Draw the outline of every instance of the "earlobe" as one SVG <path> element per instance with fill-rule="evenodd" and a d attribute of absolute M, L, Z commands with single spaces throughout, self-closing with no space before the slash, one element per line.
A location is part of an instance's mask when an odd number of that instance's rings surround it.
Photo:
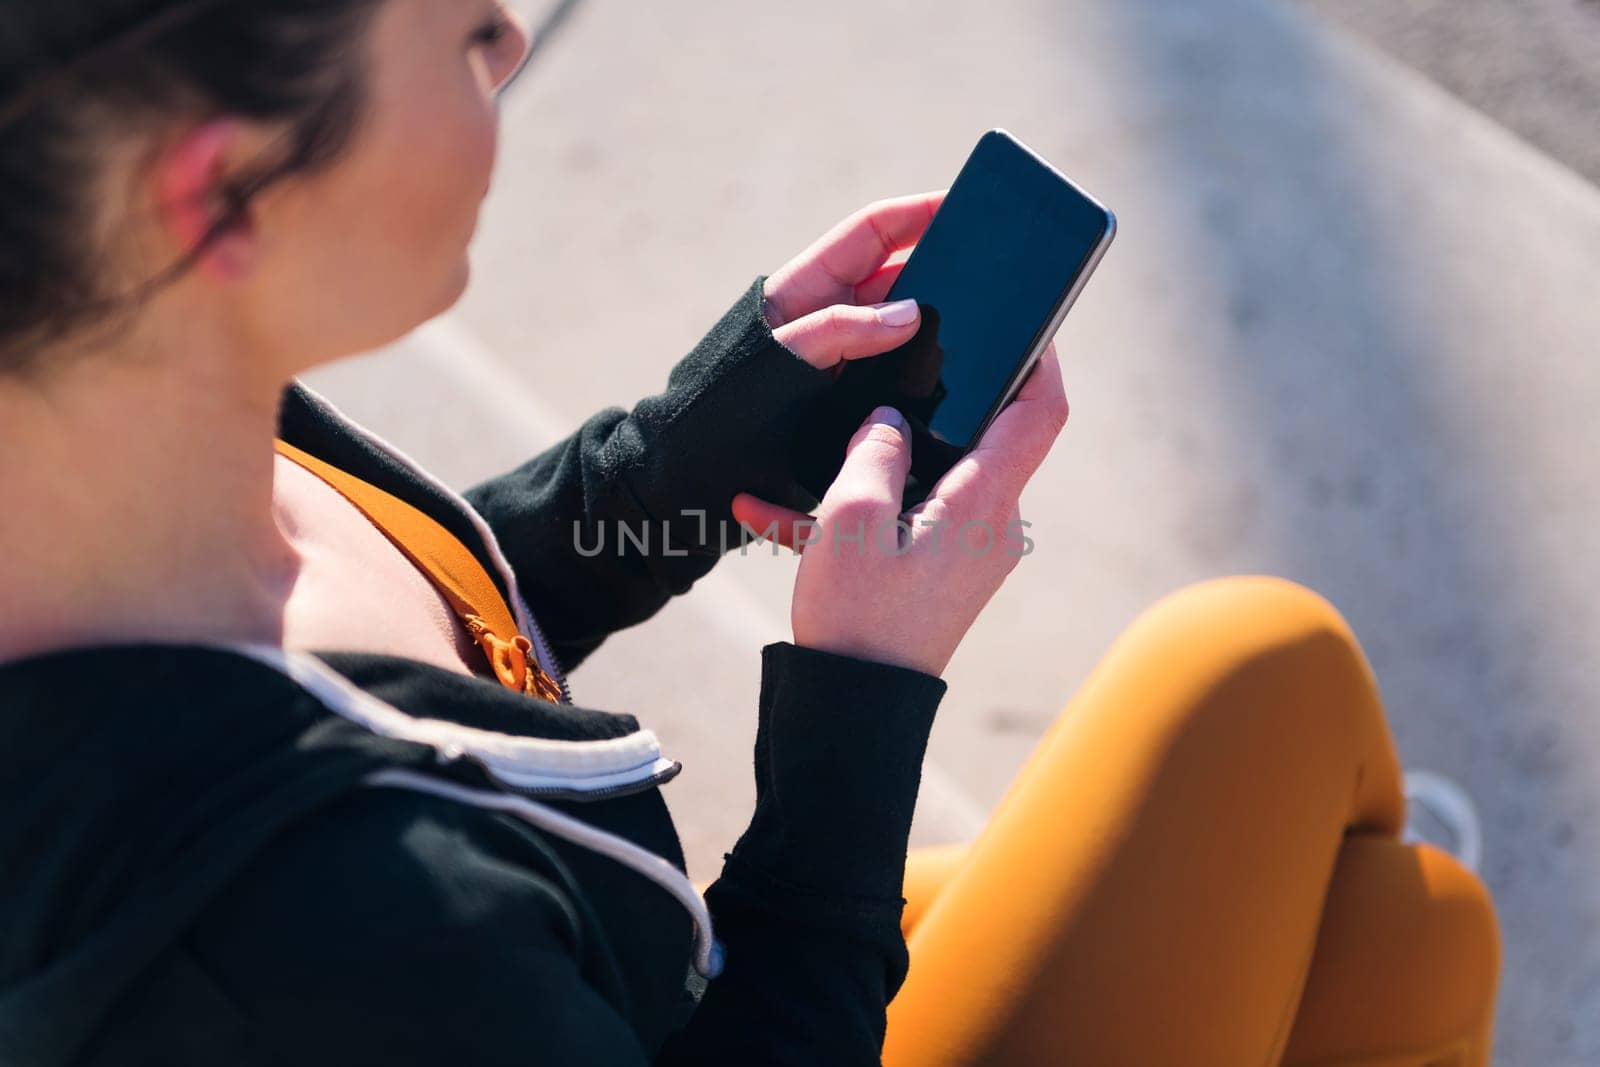
<path fill-rule="evenodd" d="M 163 227 L 182 256 L 192 254 L 215 224 L 236 211 L 237 192 L 229 165 L 241 142 L 241 122 L 235 118 L 222 118 L 191 128 L 161 156 L 157 178 L 159 214 Z M 252 217 L 247 206 L 235 213 L 226 230 L 211 239 L 195 264 L 196 269 L 217 282 L 234 282 L 250 273 L 257 244 Z"/>

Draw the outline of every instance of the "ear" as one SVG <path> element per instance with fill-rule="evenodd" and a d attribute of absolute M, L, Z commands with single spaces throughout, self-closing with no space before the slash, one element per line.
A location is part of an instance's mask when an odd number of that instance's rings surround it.
<path fill-rule="evenodd" d="M 186 255 L 192 252 L 215 223 L 227 213 L 229 202 L 230 165 L 246 144 L 242 122 L 234 118 L 220 118 L 190 128 L 164 152 L 156 164 L 155 179 L 160 220 L 176 246 Z M 224 283 L 239 281 L 252 271 L 259 248 L 253 212 L 248 204 L 238 219 L 214 239 L 196 262 L 196 269 L 209 278 Z"/>

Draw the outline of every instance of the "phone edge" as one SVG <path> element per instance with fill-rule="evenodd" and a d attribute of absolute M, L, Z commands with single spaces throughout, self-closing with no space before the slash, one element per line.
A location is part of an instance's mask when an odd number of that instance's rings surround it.
<path fill-rule="evenodd" d="M 991 424 L 1012 400 L 1053 338 L 1110 246 L 1117 232 L 1116 214 L 1086 194 L 1082 194 L 1104 213 L 1107 223 L 1104 233 L 1093 249 L 1049 322 L 1036 338 L 1031 349 L 1000 400 L 989 412 L 962 453 L 963 457 L 971 452 L 982 439 Z"/>

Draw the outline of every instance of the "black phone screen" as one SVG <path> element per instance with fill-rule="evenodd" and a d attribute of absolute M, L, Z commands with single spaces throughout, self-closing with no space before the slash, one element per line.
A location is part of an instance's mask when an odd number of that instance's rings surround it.
<path fill-rule="evenodd" d="M 873 407 L 889 403 L 905 413 L 912 427 L 912 472 L 907 484 L 906 508 L 925 497 L 934 482 L 980 439 L 1033 349 L 1115 225 L 1109 213 L 1003 130 L 990 130 L 978 141 L 885 299 L 916 298 L 923 318 L 914 338 L 890 352 L 849 361 L 820 408 L 806 423 L 810 452 L 801 447 L 800 482 L 819 499 L 839 470 L 847 442 Z"/>

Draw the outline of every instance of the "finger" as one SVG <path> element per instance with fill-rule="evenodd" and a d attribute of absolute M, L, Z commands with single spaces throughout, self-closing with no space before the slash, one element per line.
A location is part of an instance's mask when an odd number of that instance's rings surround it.
<path fill-rule="evenodd" d="M 735 494 L 730 508 L 736 520 L 748 528 L 751 534 L 772 540 L 792 550 L 803 551 L 807 539 L 804 532 L 815 528 L 816 520 L 808 514 L 774 504 L 748 493 Z"/>
<path fill-rule="evenodd" d="M 856 286 L 852 302 L 858 304 L 873 304 L 883 302 L 904 268 L 907 256 L 899 256 L 891 259 L 865 280 Z"/>
<path fill-rule="evenodd" d="M 1067 420 L 1070 410 L 1053 340 L 1046 347 L 1013 398 L 991 423 L 972 453 L 1005 452 L 1041 462 Z"/>
<path fill-rule="evenodd" d="M 895 252 L 914 244 L 926 231 L 948 190 L 940 190 L 883 199 L 869 203 L 846 218 L 813 244 L 809 258 L 811 266 L 835 285 L 854 286 L 865 280 Z"/>
<path fill-rule="evenodd" d="M 818 506 L 818 519 L 824 527 L 843 520 L 846 535 L 859 533 L 854 527 L 858 519 L 868 528 L 864 536 L 875 539 L 878 524 L 900 515 L 911 461 L 910 433 L 896 409 L 885 405 L 874 409 L 848 442 L 844 464 Z"/>
<path fill-rule="evenodd" d="M 830 229 L 769 279 L 766 293 L 786 321 L 825 306 L 850 300 L 857 286 L 871 276 L 896 251 L 914 244 L 928 227 L 948 189 L 877 200 L 856 211 Z"/>
<path fill-rule="evenodd" d="M 1053 340 L 1045 349 L 1022 387 L 986 430 L 977 445 L 938 480 L 932 492 L 958 510 L 984 515 L 1007 501 L 1014 501 L 1051 450 L 1070 413 Z"/>
<path fill-rule="evenodd" d="M 1065 404 L 1066 399 L 1058 353 L 1053 338 L 1047 345 L 1020 387 L 1014 399 L 1029 402 L 1041 399 L 1053 399 Z"/>
<path fill-rule="evenodd" d="M 830 369 L 846 360 L 881 354 L 902 344 L 914 336 L 920 321 L 920 310 L 914 301 L 898 301 L 891 305 L 858 306 L 846 304 L 835 304 L 785 324 L 773 331 L 773 336 L 807 362 L 820 369 Z"/>

